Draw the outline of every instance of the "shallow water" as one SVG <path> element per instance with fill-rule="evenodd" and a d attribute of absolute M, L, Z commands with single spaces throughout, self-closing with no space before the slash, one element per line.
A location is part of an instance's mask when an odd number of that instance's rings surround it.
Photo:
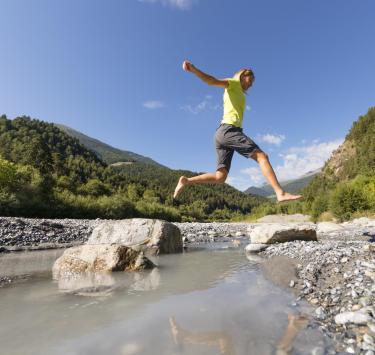
<path fill-rule="evenodd" d="M 282 289 L 266 279 L 260 270 L 261 260 L 248 260 L 242 248 L 202 248 L 189 251 L 182 254 L 163 255 L 152 260 L 159 265 L 153 271 L 89 275 L 84 278 L 53 281 L 50 269 L 55 259 L 61 254 L 62 250 L 7 254 L 0 256 L 0 275 L 29 273 L 30 277 L 0 289 L 0 354 L 162 354 L 273 354 L 281 340 L 295 337 L 288 335 L 288 318 L 300 312 L 308 315 L 312 310 L 306 305 L 294 306 L 295 296 L 286 289 Z M 310 324 L 299 332 L 293 343 L 291 354 L 311 354 L 314 348 L 330 346 L 318 329 Z"/>

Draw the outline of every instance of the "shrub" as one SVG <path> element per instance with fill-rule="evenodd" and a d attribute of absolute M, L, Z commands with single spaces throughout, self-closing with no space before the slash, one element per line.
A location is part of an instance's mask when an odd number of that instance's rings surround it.
<path fill-rule="evenodd" d="M 368 208 L 368 202 L 362 190 L 353 184 L 354 185 L 347 183 L 343 184 L 338 184 L 334 191 L 332 193 L 330 201 L 330 208 L 334 215 L 341 221 L 350 219 L 353 213 L 357 211 L 362 211 Z"/>
<path fill-rule="evenodd" d="M 329 201 L 327 196 L 325 195 L 320 195 L 316 197 L 311 206 L 311 216 L 315 222 L 318 219 L 320 215 L 328 210 L 329 205 Z"/>

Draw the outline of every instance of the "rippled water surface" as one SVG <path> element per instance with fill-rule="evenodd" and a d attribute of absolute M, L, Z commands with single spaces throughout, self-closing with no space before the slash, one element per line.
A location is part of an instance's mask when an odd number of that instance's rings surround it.
<path fill-rule="evenodd" d="M 0 288 L 0 354 L 167 354 L 274 354 L 279 343 L 289 343 L 290 354 L 310 354 L 318 348 L 326 346 L 327 341 L 317 329 L 311 326 L 301 326 L 301 332 L 289 333 L 296 325 L 291 323 L 298 312 L 307 315 L 312 311 L 306 306 L 294 307 L 295 297 L 286 289 L 280 288 L 265 278 L 260 270 L 261 261 L 248 259 L 241 248 L 226 249 L 204 248 L 173 255 L 165 255 L 155 258 L 158 268 L 145 272 L 102 274 L 67 280 L 53 281 L 50 267 L 62 251 L 50 251 L 6 254 L 0 256 L 0 274 L 30 274 L 28 278 Z"/>

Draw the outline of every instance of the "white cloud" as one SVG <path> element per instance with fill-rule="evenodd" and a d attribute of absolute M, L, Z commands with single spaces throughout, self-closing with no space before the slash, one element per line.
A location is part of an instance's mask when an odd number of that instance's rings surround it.
<path fill-rule="evenodd" d="M 155 100 L 151 100 L 143 103 L 143 106 L 149 109 L 156 109 L 165 107 L 165 104 L 163 102 Z"/>
<path fill-rule="evenodd" d="M 263 135 L 259 135 L 259 140 L 267 143 L 272 144 L 279 146 L 284 139 L 285 141 L 285 135 L 280 135 L 267 134 Z"/>
<path fill-rule="evenodd" d="M 280 182 L 283 181 L 298 178 L 307 173 L 321 168 L 330 157 L 332 153 L 343 141 L 343 139 L 337 139 L 332 141 L 319 143 L 317 140 L 312 141 L 310 145 L 291 147 L 284 152 L 279 154 L 283 162 L 273 167 Z M 266 182 L 266 181 L 262 174 L 259 166 L 244 169 L 240 171 L 240 175 L 228 177 L 227 182 L 233 186 L 240 190 L 244 190 L 252 186 L 260 186 Z M 270 158 L 272 163 L 272 155 Z"/>
<path fill-rule="evenodd" d="M 194 2 L 196 2 L 196 0 L 138 0 L 139 2 L 152 3 L 159 3 L 163 5 L 164 6 L 169 6 L 177 8 L 181 10 L 189 10 Z"/>
<path fill-rule="evenodd" d="M 285 153 L 281 153 L 280 156 L 283 160 L 282 164 L 275 167 L 276 174 L 281 181 L 300 177 L 308 172 L 321 168 L 331 155 L 334 150 L 343 142 L 343 139 L 338 139 L 333 141 L 319 143 L 318 140 L 314 140 L 311 145 L 289 148 Z"/>
<path fill-rule="evenodd" d="M 196 114 L 206 110 L 218 110 L 220 107 L 220 105 L 212 103 L 212 96 L 210 95 L 206 95 L 204 99 L 200 102 L 197 104 L 193 105 L 189 104 L 181 106 L 180 108 L 191 113 Z"/>
<path fill-rule="evenodd" d="M 251 186 L 258 186 L 262 184 L 263 181 L 264 183 L 263 177 L 261 171 L 259 167 L 250 167 L 245 169 L 241 170 L 242 175 L 236 176 L 228 176 L 226 183 L 227 183 L 242 191 L 245 190 Z"/>

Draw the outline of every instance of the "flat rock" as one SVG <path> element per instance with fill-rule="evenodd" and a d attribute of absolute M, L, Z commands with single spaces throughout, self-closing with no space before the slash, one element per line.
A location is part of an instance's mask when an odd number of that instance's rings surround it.
<path fill-rule="evenodd" d="M 353 220 L 349 222 L 346 223 L 351 224 L 353 224 L 358 226 L 375 227 L 375 219 L 371 219 L 366 217 L 362 217 Z"/>
<path fill-rule="evenodd" d="M 322 233 L 326 233 L 335 232 L 344 229 L 344 228 L 342 225 L 331 222 L 321 222 L 317 224 L 317 230 L 318 234 Z"/>
<path fill-rule="evenodd" d="M 308 222 L 310 221 L 310 217 L 309 215 L 297 214 L 286 215 L 282 214 L 275 214 L 273 215 L 267 215 L 258 219 L 257 218 L 257 222 L 264 223 L 280 223 L 299 222 Z"/>
<path fill-rule="evenodd" d="M 316 229 L 316 225 L 309 223 L 299 224 L 301 223 L 290 223 L 286 224 L 276 223 L 271 223 L 267 224 L 260 224 L 250 229 L 249 232 L 251 243 L 270 244 L 298 240 L 317 241 Z"/>
<path fill-rule="evenodd" d="M 183 248 L 183 243 L 181 234 L 179 228 L 173 224 L 162 220 L 134 218 L 135 219 L 114 220 L 106 221 L 95 227 L 90 237 L 86 243 L 90 245 L 107 244 L 118 244 L 140 250 L 150 248 L 154 249 L 157 253 L 171 253 L 182 252 Z"/>
<path fill-rule="evenodd" d="M 137 251 L 122 245 L 83 245 L 76 247 L 70 248 L 65 251 L 62 256 L 55 261 L 52 271 L 54 279 L 57 279 L 61 276 L 67 276 L 87 272 L 142 270 L 145 269 L 154 267 L 153 263 L 143 255 L 143 252 Z"/>

